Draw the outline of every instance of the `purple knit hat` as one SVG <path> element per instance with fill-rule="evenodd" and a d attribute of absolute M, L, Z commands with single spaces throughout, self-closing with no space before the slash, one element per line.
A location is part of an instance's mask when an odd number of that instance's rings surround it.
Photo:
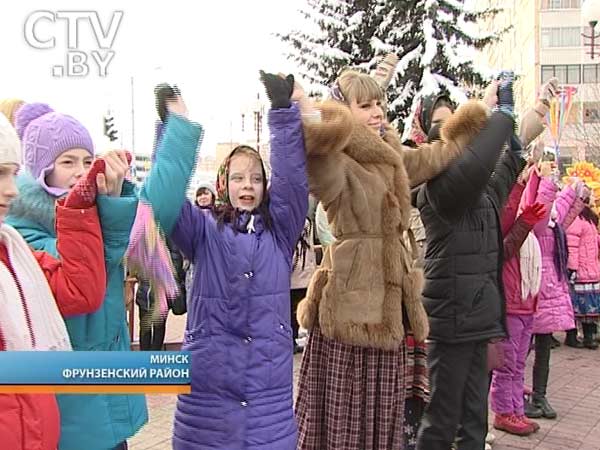
<path fill-rule="evenodd" d="M 42 186 L 50 194 L 56 196 L 62 195 L 67 192 L 62 189 L 47 186 L 45 180 L 46 175 L 53 169 L 55 160 L 64 152 L 70 149 L 79 148 L 87 150 L 94 157 L 94 146 L 89 132 L 81 123 L 71 116 L 56 112 L 46 104 L 40 103 L 30 103 L 21 107 L 17 115 L 15 126 L 22 143 L 23 153 L 23 162 L 29 172 Z"/>

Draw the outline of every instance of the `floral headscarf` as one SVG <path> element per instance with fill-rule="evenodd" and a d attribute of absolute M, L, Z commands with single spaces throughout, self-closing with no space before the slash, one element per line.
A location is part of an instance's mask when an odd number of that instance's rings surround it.
<path fill-rule="evenodd" d="M 266 173 L 262 159 L 257 151 L 250 146 L 240 145 L 233 149 L 229 155 L 224 159 L 217 171 L 216 190 L 217 193 L 215 205 L 217 206 L 232 205 L 229 197 L 228 186 L 229 168 L 231 160 L 236 153 L 241 150 L 248 150 L 256 153 L 261 163 L 263 178 L 264 193 L 267 194 L 267 186 Z"/>
<path fill-rule="evenodd" d="M 420 99 L 414 114 L 408 139 L 413 142 L 417 145 L 419 145 L 427 141 L 427 135 L 421 126 L 420 120 L 422 112 L 423 103 Z"/>

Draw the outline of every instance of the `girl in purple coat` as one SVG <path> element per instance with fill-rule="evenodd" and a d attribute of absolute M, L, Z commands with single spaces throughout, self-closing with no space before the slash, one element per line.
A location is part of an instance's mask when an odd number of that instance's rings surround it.
<path fill-rule="evenodd" d="M 151 203 L 157 219 L 195 269 L 185 335 L 182 349 L 191 352 L 192 393 L 179 396 L 175 415 L 173 448 L 177 450 L 292 450 L 296 448 L 297 430 L 293 412 L 292 373 L 293 368 L 289 292 L 293 249 L 303 226 L 308 206 L 308 196 L 303 135 L 300 110 L 291 101 L 294 84 L 293 77 L 281 78 L 275 75 L 260 73 L 272 105 L 269 115 L 272 173 L 269 187 L 260 155 L 250 147 L 239 146 L 225 159 L 218 176 L 218 205 L 214 211 L 198 209 L 185 199 L 186 188 L 192 174 L 203 129 L 187 120 L 185 105 L 180 98 L 168 101 L 169 114 L 164 135 L 157 152 L 156 160 L 141 195 Z"/>

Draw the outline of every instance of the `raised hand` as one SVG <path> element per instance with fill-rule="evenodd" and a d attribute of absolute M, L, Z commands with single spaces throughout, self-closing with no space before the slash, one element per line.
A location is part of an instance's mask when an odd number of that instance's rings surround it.
<path fill-rule="evenodd" d="M 166 100 L 166 107 L 169 113 L 178 115 L 184 117 L 188 118 L 188 110 L 186 105 L 182 97 L 178 95 L 174 98 Z"/>
<path fill-rule="evenodd" d="M 77 209 L 80 208 L 89 208 L 95 204 L 97 192 L 98 191 L 97 186 L 96 179 L 99 174 L 105 172 L 105 161 L 102 159 L 96 159 L 91 168 L 85 176 L 81 177 L 66 197 L 64 204 L 65 207 Z"/>
<path fill-rule="evenodd" d="M 294 75 L 289 75 L 286 77 L 270 73 L 266 73 L 261 70 L 260 72 L 260 79 L 263 84 L 264 85 L 271 104 L 271 109 L 289 108 L 291 105 L 291 100 L 294 89 Z"/>
<path fill-rule="evenodd" d="M 165 83 L 161 83 L 155 87 L 154 94 L 155 92 L 155 100 L 157 112 L 159 116 L 161 121 L 164 122 L 167 120 L 168 112 L 167 101 L 176 99 L 176 97 L 180 96 L 180 92 L 177 86 L 171 86 Z"/>
<path fill-rule="evenodd" d="M 482 100 L 490 109 L 496 107 L 498 100 L 498 89 L 499 83 L 497 80 L 493 80 L 486 89 L 484 96 Z"/>
<path fill-rule="evenodd" d="M 527 206 L 523 211 L 521 215 L 522 220 L 528 225 L 533 226 L 538 222 L 543 219 L 543 218 L 546 213 L 546 209 L 544 205 L 539 203 L 534 203 L 534 204 Z"/>
<path fill-rule="evenodd" d="M 118 197 L 121 195 L 123 184 L 126 176 L 129 170 L 129 166 L 132 158 L 129 152 L 122 150 L 109 151 L 102 159 L 105 161 L 105 173 L 98 173 L 96 180 L 98 189 L 98 193 L 109 196 Z"/>
<path fill-rule="evenodd" d="M 514 115 L 514 100 L 513 87 L 514 77 L 512 72 L 507 72 L 502 78 L 499 82 L 498 93 L 498 106 L 500 110 L 504 112 L 509 114 Z"/>
<path fill-rule="evenodd" d="M 559 88 L 558 84 L 558 80 L 555 76 L 546 82 L 540 89 L 539 97 L 537 98 L 548 105 L 550 102 L 558 93 Z"/>

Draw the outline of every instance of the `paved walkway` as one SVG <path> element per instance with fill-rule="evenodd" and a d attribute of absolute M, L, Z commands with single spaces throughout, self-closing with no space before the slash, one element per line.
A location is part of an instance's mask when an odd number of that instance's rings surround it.
<path fill-rule="evenodd" d="M 519 449 L 552 450 L 600 450 L 600 351 L 578 350 L 561 347 L 552 352 L 550 383 L 548 397 L 560 416 L 554 421 L 540 420 L 541 430 L 532 436 L 521 438 L 495 431 L 497 439 L 493 450 L 515 450 Z M 171 450 L 172 423 L 176 397 L 167 395 L 148 396 L 148 403 L 150 411 L 150 422 L 130 442 L 130 450 Z M 176 336 L 180 333 L 175 329 L 185 323 L 183 319 L 170 317 L 168 336 Z M 300 359 L 297 355 L 295 362 L 295 379 L 297 374 Z M 528 380 L 531 376 L 531 357 L 528 363 Z"/>

